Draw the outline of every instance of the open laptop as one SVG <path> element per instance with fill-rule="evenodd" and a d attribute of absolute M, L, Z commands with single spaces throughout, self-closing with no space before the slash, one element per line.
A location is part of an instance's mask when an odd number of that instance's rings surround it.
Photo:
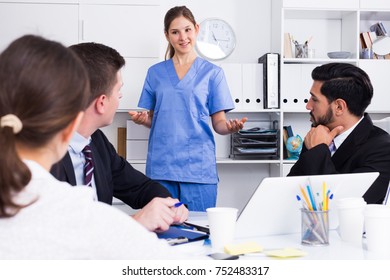
<path fill-rule="evenodd" d="M 300 209 L 303 204 L 296 199 L 299 194 L 301 198 L 300 186 L 305 188 L 309 184 L 312 189 L 314 194 L 322 194 L 322 186 L 324 181 L 333 195 L 333 199 L 329 201 L 329 215 L 330 229 L 335 229 L 338 225 L 338 221 L 337 210 L 335 206 L 337 199 L 349 197 L 361 197 L 372 184 L 379 175 L 378 172 L 366 173 L 343 174 L 331 175 L 302 176 L 286 177 L 273 177 L 265 178 L 256 189 L 247 203 L 237 218 L 236 233 L 237 238 L 295 233 L 301 232 L 301 214 Z"/>

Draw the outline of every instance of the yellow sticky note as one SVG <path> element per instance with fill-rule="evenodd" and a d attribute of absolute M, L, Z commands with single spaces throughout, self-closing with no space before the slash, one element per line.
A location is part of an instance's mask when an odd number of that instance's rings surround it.
<path fill-rule="evenodd" d="M 275 250 L 265 251 L 264 254 L 271 257 L 285 258 L 300 257 L 304 256 L 307 254 L 306 252 L 299 249 L 293 248 L 283 248 L 285 249 L 281 249 Z"/>
<path fill-rule="evenodd" d="M 225 245 L 224 249 L 227 254 L 236 255 L 246 254 L 250 253 L 261 252 L 263 249 L 260 245 L 255 242 L 247 242 L 245 243 L 235 244 L 231 244 Z"/>

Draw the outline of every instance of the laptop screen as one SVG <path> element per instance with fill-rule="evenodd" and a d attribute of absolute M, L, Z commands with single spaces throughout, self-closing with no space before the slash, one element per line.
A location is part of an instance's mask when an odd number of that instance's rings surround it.
<path fill-rule="evenodd" d="M 300 192 L 300 186 L 305 187 L 309 184 L 313 191 L 314 195 L 322 194 L 322 186 L 324 182 L 333 195 L 333 199 L 329 203 L 329 215 L 330 229 L 335 229 L 338 225 L 337 211 L 335 207 L 335 203 L 337 199 L 349 197 L 361 197 L 372 184 L 379 175 L 378 171 L 371 173 L 363 173 L 307 176 L 283 177 L 275 177 L 265 178 L 256 189 L 239 215 L 237 222 L 236 233 L 236 237 L 247 237 L 294 233 L 300 232 L 301 224 L 301 213 L 302 203 L 297 200 L 297 195 L 302 196 Z"/>

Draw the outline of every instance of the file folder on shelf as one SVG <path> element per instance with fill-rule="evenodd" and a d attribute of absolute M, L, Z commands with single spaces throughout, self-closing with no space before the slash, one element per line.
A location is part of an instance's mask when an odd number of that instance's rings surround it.
<path fill-rule="evenodd" d="M 263 91 L 264 109 L 269 109 L 280 108 L 280 55 L 277 53 L 266 53 L 258 59 L 258 62 L 263 64 Z"/>

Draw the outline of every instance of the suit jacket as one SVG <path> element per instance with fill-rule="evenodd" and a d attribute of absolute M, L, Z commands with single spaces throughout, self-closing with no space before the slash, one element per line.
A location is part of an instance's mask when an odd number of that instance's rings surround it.
<path fill-rule="evenodd" d="M 288 176 L 315 175 L 345 173 L 378 172 L 381 174 L 363 196 L 367 203 L 382 203 L 386 193 L 389 183 L 390 175 L 390 135 L 378 127 L 374 126 L 368 114 L 365 114 L 363 119 L 355 128 L 336 151 L 332 158 L 327 144 L 321 144 L 316 146 L 309 150 L 303 145 L 303 148 L 299 158 L 292 168 Z"/>
<path fill-rule="evenodd" d="M 121 200 L 133 208 L 138 209 L 143 207 L 151 200 L 155 197 L 171 197 L 170 192 L 160 184 L 154 181 L 135 169 L 124 159 L 118 155 L 114 147 L 108 140 L 101 130 L 97 130 L 92 136 L 91 146 L 94 162 L 94 176 L 97 192 L 98 200 L 112 205 L 113 196 Z M 52 167 L 51 172 L 57 179 L 67 182 L 74 186 L 76 185 L 75 175 L 72 162 L 68 152 L 62 160 Z"/>

